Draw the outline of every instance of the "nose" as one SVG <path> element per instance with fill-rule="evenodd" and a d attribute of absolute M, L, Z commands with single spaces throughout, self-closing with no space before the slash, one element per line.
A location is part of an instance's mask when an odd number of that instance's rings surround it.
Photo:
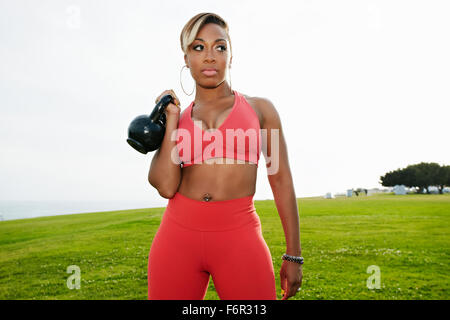
<path fill-rule="evenodd" d="M 211 48 L 210 50 L 206 50 L 204 51 L 205 53 L 205 62 L 208 61 L 208 62 L 211 61 L 215 61 L 214 51 L 213 50 L 215 49 Z"/>

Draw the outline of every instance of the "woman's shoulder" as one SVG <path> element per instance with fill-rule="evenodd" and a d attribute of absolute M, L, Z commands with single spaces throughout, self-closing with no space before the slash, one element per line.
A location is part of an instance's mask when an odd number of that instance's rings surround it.
<path fill-rule="evenodd" d="M 188 110 L 190 110 L 191 106 L 194 103 L 192 102 L 187 106 L 183 108 L 185 109 L 182 109 L 179 115 L 179 120 L 180 120 L 185 117 L 187 117 Z"/>
<path fill-rule="evenodd" d="M 279 117 L 278 113 L 275 107 L 271 101 L 267 98 L 263 97 L 251 96 L 249 96 L 242 93 L 240 94 L 245 98 L 255 111 L 260 119 L 261 127 L 263 127 L 264 121 L 265 119 L 269 119 L 273 117 Z"/>

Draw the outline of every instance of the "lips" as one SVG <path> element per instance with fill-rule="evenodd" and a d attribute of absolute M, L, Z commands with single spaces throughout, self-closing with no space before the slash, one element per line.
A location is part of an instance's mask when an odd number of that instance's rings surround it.
<path fill-rule="evenodd" d="M 208 69 L 204 69 L 201 71 L 204 75 L 209 76 L 213 76 L 217 74 L 217 69 L 211 68 L 206 68 Z"/>

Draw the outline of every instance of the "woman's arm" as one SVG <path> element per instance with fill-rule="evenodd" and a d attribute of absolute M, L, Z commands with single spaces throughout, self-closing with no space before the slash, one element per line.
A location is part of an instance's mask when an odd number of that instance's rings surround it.
<path fill-rule="evenodd" d="M 153 157 L 148 176 L 148 180 L 151 185 L 156 188 L 161 196 L 165 198 L 172 198 L 178 189 L 181 179 L 181 169 L 180 165 L 181 161 L 179 158 L 176 146 L 177 141 L 171 141 L 171 137 L 175 132 L 178 126 L 179 114 L 179 106 L 177 111 L 173 108 L 176 105 L 170 104 L 166 109 L 166 131 L 161 145 Z M 176 157 L 172 160 L 172 153 Z M 169 109 L 170 105 L 173 109 Z"/>
<path fill-rule="evenodd" d="M 278 113 L 273 104 L 267 99 L 259 98 L 258 103 L 259 109 L 263 116 L 263 129 L 267 129 L 267 140 L 263 141 L 262 150 L 266 159 L 270 159 L 270 163 L 265 163 L 269 173 L 268 179 L 272 189 L 276 206 L 281 220 L 285 235 L 286 243 L 286 254 L 297 256 L 301 256 L 299 217 L 296 198 L 288 159 L 287 148 L 282 129 L 281 121 Z"/>

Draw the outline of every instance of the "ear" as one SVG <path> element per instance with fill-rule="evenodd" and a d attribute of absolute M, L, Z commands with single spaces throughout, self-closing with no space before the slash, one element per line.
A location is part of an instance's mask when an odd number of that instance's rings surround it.
<path fill-rule="evenodd" d="M 230 69 L 232 65 L 232 58 L 233 58 L 231 55 L 229 66 Z"/>
<path fill-rule="evenodd" d="M 185 65 L 189 68 L 187 56 L 185 53 L 184 57 Z"/>

